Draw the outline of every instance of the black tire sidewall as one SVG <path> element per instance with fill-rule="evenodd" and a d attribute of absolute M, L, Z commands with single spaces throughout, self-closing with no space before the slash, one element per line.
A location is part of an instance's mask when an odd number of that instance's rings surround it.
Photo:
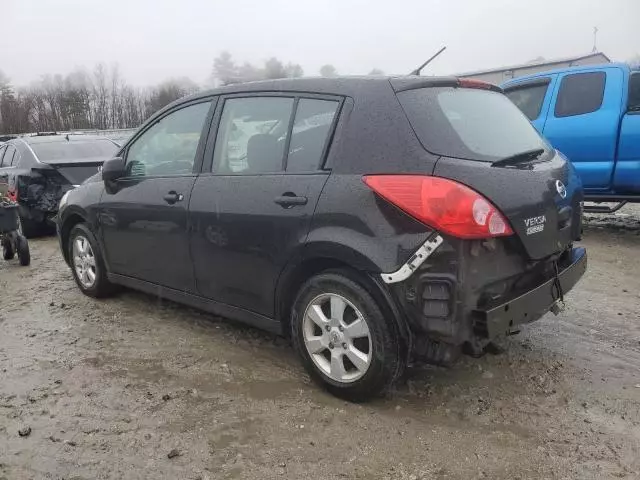
<path fill-rule="evenodd" d="M 101 250 L 95 236 L 89 227 L 84 223 L 80 223 L 73 227 L 68 237 L 67 248 L 71 266 L 72 274 L 76 283 L 82 292 L 90 296 L 98 298 L 106 296 L 112 293 L 112 286 L 108 280 L 106 275 L 106 271 Z M 90 288 L 85 287 L 80 281 L 77 275 L 75 267 L 73 263 L 73 251 L 72 247 L 75 240 L 80 235 L 84 236 L 89 242 L 94 255 L 96 266 L 96 280 Z"/>
<path fill-rule="evenodd" d="M 30 263 L 30 252 L 29 245 L 27 240 L 25 236 L 19 235 L 16 240 L 16 248 L 19 259 L 21 266 L 28 266 Z"/>
<path fill-rule="evenodd" d="M 386 319 L 378 303 L 367 289 L 345 272 L 331 271 L 311 277 L 301 288 L 292 307 L 291 328 L 292 340 L 304 366 L 314 380 L 322 385 L 334 395 L 353 401 L 366 401 L 385 391 L 395 380 L 401 368 L 402 359 L 399 346 L 399 336 L 391 321 Z M 322 372 L 316 366 L 306 348 L 303 333 L 303 317 L 306 307 L 314 298 L 323 293 L 336 293 L 348 299 L 363 315 L 370 331 L 372 346 L 372 361 L 365 375 L 354 382 L 346 383 L 338 382 L 328 377 Z"/>

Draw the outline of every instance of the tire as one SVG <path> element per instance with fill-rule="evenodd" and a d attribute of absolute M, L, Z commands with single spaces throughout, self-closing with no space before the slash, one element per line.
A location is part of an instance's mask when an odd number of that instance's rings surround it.
<path fill-rule="evenodd" d="M 401 353 L 400 338 L 393 320 L 386 318 L 380 305 L 354 276 L 348 271 L 336 270 L 322 273 L 312 277 L 300 288 L 292 309 L 291 330 L 293 342 L 304 366 L 312 378 L 335 396 L 355 402 L 367 401 L 385 392 L 395 381 L 404 369 L 405 360 Z M 358 337 L 347 332 L 360 334 L 366 330 L 366 336 Z M 332 305 L 335 300 L 337 314 L 333 311 Z M 346 305 L 342 310 L 341 302 Z M 358 321 L 364 322 L 365 328 Z"/>
<path fill-rule="evenodd" d="M 28 266 L 30 263 L 30 251 L 28 242 L 26 238 L 22 235 L 18 235 L 16 239 L 16 246 L 17 252 L 19 259 L 20 265 L 24 266 Z"/>
<path fill-rule="evenodd" d="M 114 292 L 114 287 L 107 278 L 107 274 L 102 254 L 97 241 L 90 228 L 85 223 L 81 223 L 74 226 L 71 231 L 68 238 L 67 246 L 72 272 L 77 285 L 84 294 L 96 298 L 100 298 L 108 296 Z M 74 257 L 74 242 L 84 245 L 88 245 L 88 249 L 78 249 L 77 253 L 81 254 Z M 88 273 L 81 275 L 81 272 L 87 272 L 87 270 L 93 271 L 92 275 Z"/>
<path fill-rule="evenodd" d="M 47 227 L 44 223 L 35 221 L 31 219 L 20 216 L 20 229 L 23 235 L 27 238 L 35 238 L 44 235 L 47 231 Z"/>
<path fill-rule="evenodd" d="M 15 256 L 15 252 L 11 243 L 8 239 L 4 238 L 2 242 L 2 247 L 3 259 L 6 260 L 12 260 Z"/>

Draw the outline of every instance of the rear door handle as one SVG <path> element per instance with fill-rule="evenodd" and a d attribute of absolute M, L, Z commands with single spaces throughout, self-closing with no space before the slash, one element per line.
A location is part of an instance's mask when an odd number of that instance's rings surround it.
<path fill-rule="evenodd" d="M 274 202 L 284 208 L 290 208 L 294 206 L 300 206 L 307 205 L 308 201 L 307 197 L 301 196 L 297 196 L 291 192 L 286 192 L 281 196 L 275 197 Z"/>
<path fill-rule="evenodd" d="M 171 205 L 181 201 L 184 199 L 183 195 L 178 193 L 174 191 L 171 191 L 166 194 L 163 198 L 167 203 Z"/>

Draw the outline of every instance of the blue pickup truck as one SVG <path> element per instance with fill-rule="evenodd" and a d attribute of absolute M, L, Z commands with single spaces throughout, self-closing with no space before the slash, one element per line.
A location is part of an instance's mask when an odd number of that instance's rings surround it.
<path fill-rule="evenodd" d="M 585 200 L 596 202 L 617 202 L 615 207 L 590 207 L 591 211 L 609 212 L 617 210 L 627 202 L 640 202 L 640 70 L 632 68 L 625 64 L 611 64 L 572 67 L 544 72 L 514 79 L 502 85 L 506 94 L 532 122 L 535 127 L 555 148 L 563 153 L 572 161 L 580 175 L 585 189 Z"/>

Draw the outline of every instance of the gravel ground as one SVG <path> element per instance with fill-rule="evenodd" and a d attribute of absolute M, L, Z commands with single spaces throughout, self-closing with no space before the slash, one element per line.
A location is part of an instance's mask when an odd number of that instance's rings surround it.
<path fill-rule="evenodd" d="M 0 262 L 0 479 L 138 479 L 310 478 L 419 479 L 640 478 L 640 208 L 625 207 L 618 215 L 589 216 L 583 244 L 588 248 L 590 263 L 587 275 L 568 297 L 568 309 L 557 317 L 549 315 L 505 341 L 505 354 L 463 360 L 450 368 L 413 367 L 405 380 L 385 398 L 361 406 L 343 402 L 324 393 L 310 382 L 285 340 L 139 293 L 126 292 L 103 302 L 80 295 L 52 237 L 31 242 L 33 264 L 26 269 L 14 262 Z"/>

